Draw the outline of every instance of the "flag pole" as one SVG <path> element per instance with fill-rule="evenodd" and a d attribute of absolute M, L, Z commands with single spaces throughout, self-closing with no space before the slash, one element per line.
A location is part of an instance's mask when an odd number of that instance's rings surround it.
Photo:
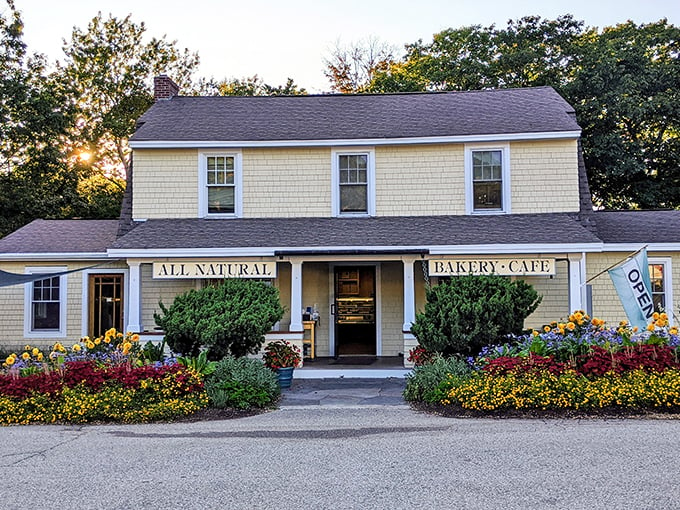
<path fill-rule="evenodd" d="M 586 281 L 585 284 L 589 283 L 603 274 L 614 268 L 623 262 L 633 257 L 639 253 L 643 250 L 647 248 L 648 244 L 641 247 L 641 248 L 608 267 Z"/>

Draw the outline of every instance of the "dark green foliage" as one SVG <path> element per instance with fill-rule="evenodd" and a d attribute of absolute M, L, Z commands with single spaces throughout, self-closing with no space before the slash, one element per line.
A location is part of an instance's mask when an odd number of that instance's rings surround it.
<path fill-rule="evenodd" d="M 242 358 L 227 357 L 216 363 L 215 370 L 205 381 L 205 387 L 212 406 L 219 408 L 226 408 L 230 407 L 244 409 L 255 407 L 261 408 L 269 406 L 277 400 L 280 394 L 280 390 L 275 373 L 264 366 L 260 360 L 242 357 Z"/>
<path fill-rule="evenodd" d="M 425 311 L 418 314 L 411 330 L 420 344 L 429 351 L 442 353 L 448 355 L 459 353 L 469 355 L 477 354 L 483 346 L 501 342 L 507 334 L 518 334 L 522 332 L 524 320 L 536 309 L 541 300 L 532 286 L 520 280 L 512 281 L 508 278 L 496 275 L 484 276 L 474 276 L 470 275 L 452 278 L 428 290 Z"/>
<path fill-rule="evenodd" d="M 438 397 L 437 389 L 440 383 L 446 380 L 449 374 L 458 377 L 464 377 L 470 374 L 472 370 L 469 364 L 463 359 L 456 357 L 445 358 L 438 355 L 432 362 L 419 366 L 415 367 L 412 373 L 406 376 L 406 387 L 403 394 L 405 400 L 415 402 L 434 402 Z"/>
<path fill-rule="evenodd" d="M 201 348 L 206 348 L 210 359 L 217 360 L 229 355 L 238 357 L 257 352 L 264 342 L 264 336 L 283 315 L 283 310 L 280 303 L 278 289 L 262 282 L 243 279 L 227 279 L 217 286 L 209 286 L 199 290 L 192 290 L 177 296 L 169 309 L 159 302 L 162 314 L 154 314 L 155 321 L 165 332 L 166 341 L 173 351 L 186 355 L 197 356 Z"/>

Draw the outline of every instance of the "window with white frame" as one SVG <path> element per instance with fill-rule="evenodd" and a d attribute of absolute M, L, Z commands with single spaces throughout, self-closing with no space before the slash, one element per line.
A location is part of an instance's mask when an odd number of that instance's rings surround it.
<path fill-rule="evenodd" d="M 25 336 L 32 337 L 62 337 L 66 335 L 66 275 L 53 276 L 26 284 L 25 295 Z M 54 267 L 44 268 L 27 268 L 27 273 L 53 273 L 66 270 L 62 267 Z"/>
<path fill-rule="evenodd" d="M 335 215 L 353 215 L 366 216 L 375 214 L 374 185 L 374 155 L 372 151 L 333 151 L 333 206 Z"/>
<path fill-rule="evenodd" d="M 671 272 L 670 259 L 666 258 L 649 258 L 649 273 L 652 290 L 652 294 L 655 312 L 666 311 L 670 317 L 673 308 L 671 279 L 670 272 Z"/>
<path fill-rule="evenodd" d="M 240 216 L 241 170 L 241 153 L 205 153 L 201 155 L 200 204 L 202 216 Z"/>
<path fill-rule="evenodd" d="M 477 214 L 510 213 L 509 153 L 509 146 L 481 146 L 466 146 L 465 164 L 466 180 L 466 210 L 468 214 L 472 213 Z"/>

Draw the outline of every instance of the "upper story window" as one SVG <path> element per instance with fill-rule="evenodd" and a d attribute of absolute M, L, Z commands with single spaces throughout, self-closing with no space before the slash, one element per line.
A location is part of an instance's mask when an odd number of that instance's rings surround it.
<path fill-rule="evenodd" d="M 61 275 L 34 281 L 25 285 L 25 305 L 24 334 L 28 337 L 64 337 L 66 333 L 66 275 Z M 38 268 L 27 268 L 27 273 L 42 273 L 47 272 L 52 273 L 67 270 L 62 267 L 42 267 Z"/>
<path fill-rule="evenodd" d="M 333 205 L 333 215 L 338 216 L 375 216 L 375 190 L 374 153 L 372 149 L 359 151 L 333 151 L 332 161 L 333 189 L 332 197 Z"/>
<path fill-rule="evenodd" d="M 487 214 L 510 213 L 509 145 L 481 145 L 479 146 L 466 146 L 465 152 L 466 196 L 466 213 L 471 214 Z"/>
<path fill-rule="evenodd" d="M 201 217 L 209 216 L 224 217 L 241 217 L 241 155 L 238 151 L 234 153 L 204 153 L 200 155 L 199 204 Z"/>

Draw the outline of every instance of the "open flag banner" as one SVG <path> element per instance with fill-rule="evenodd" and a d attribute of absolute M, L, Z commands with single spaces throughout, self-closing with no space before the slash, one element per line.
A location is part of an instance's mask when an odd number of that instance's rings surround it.
<path fill-rule="evenodd" d="M 608 271 L 616 289 L 626 314 L 632 326 L 637 326 L 640 330 L 644 330 L 652 317 L 654 310 L 654 305 L 652 296 L 647 255 L 646 249 L 643 249 L 622 263 Z"/>

